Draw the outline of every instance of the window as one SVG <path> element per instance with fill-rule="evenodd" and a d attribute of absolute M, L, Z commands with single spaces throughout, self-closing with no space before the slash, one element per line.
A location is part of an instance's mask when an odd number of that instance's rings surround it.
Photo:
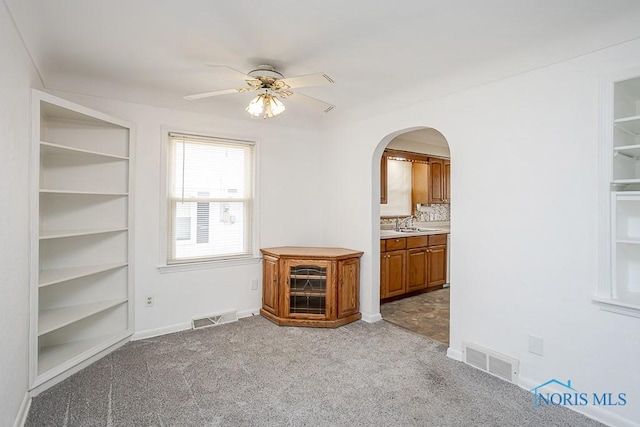
<path fill-rule="evenodd" d="M 168 249 L 167 264 L 173 264 L 235 258 L 248 257 L 252 255 L 253 167 L 253 143 L 174 133 L 169 133 L 168 172 Z"/>

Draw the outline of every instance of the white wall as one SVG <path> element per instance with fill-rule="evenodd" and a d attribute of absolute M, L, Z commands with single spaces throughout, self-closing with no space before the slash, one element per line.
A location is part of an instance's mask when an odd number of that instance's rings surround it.
<path fill-rule="evenodd" d="M 0 8 L 0 190 L 3 195 L 3 207 L 0 219 L 0 293 L 0 385 L 0 426 L 10 426 L 24 413 L 28 383 L 28 316 L 29 264 L 28 197 L 30 129 L 30 87 L 38 85 L 31 63 L 2 1 Z"/>
<path fill-rule="evenodd" d="M 260 309 L 261 303 L 261 290 L 250 290 L 250 281 L 254 278 L 261 280 L 261 267 L 260 260 L 248 265 L 163 273 L 158 270 L 161 256 L 161 241 L 166 238 L 161 232 L 160 210 L 164 203 L 160 195 L 162 135 L 163 126 L 182 131 L 202 132 L 219 136 L 256 141 L 258 154 L 259 247 L 291 245 L 319 245 L 321 241 L 320 216 L 323 202 L 317 191 L 323 186 L 318 160 L 321 156 L 320 138 L 315 133 L 279 128 L 275 123 L 262 120 L 240 123 L 200 114 L 57 92 L 52 92 L 59 96 L 134 123 L 136 127 L 135 174 L 135 321 L 136 337 L 165 332 L 187 327 L 193 317 L 235 309 L 244 314 Z M 149 308 L 143 304 L 146 295 L 154 296 L 154 306 Z"/>
<path fill-rule="evenodd" d="M 451 277 L 451 355 L 460 356 L 463 340 L 475 343 L 520 360 L 520 386 L 529 389 L 552 378 L 571 379 L 577 391 L 627 393 L 629 403 L 623 407 L 582 407 L 578 410 L 620 426 L 640 422 L 640 319 L 601 311 L 592 300 L 597 284 L 597 209 L 599 76 L 618 70 L 640 66 L 640 41 L 633 41 L 602 51 L 355 123 L 334 131 L 327 152 L 327 177 L 330 188 L 340 185 L 341 192 L 328 191 L 323 228 L 325 245 L 346 245 L 363 250 L 361 306 L 364 318 L 379 317 L 378 165 L 383 146 L 398 132 L 419 126 L 432 127 L 441 132 L 450 144 L 452 164 Z M 544 337 L 544 357 L 528 353 L 528 334 Z M 350 206 L 338 212 L 334 206 Z"/>

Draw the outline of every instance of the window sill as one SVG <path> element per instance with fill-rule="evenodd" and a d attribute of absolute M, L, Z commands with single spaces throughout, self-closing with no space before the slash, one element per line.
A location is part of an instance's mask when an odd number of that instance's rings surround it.
<path fill-rule="evenodd" d="M 158 266 L 158 270 L 162 274 L 189 271 L 205 269 L 222 268 L 244 265 L 248 265 L 257 264 L 261 262 L 262 257 L 258 256 L 253 256 L 253 257 L 230 259 L 224 259 L 208 261 L 177 264 L 170 264 Z"/>
<path fill-rule="evenodd" d="M 626 302 L 621 301 L 616 299 L 608 298 L 598 296 L 594 296 L 593 299 L 595 302 L 599 303 L 601 310 L 624 315 L 640 318 L 640 305 L 632 303 Z"/>

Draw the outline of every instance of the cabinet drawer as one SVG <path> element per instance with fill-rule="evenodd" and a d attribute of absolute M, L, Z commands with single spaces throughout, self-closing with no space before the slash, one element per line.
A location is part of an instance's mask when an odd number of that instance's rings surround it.
<path fill-rule="evenodd" d="M 406 238 L 394 238 L 390 239 L 386 239 L 385 247 L 386 251 L 390 251 L 404 249 L 406 248 Z"/>
<path fill-rule="evenodd" d="M 420 247 L 424 247 L 428 246 L 428 236 L 412 236 L 414 237 L 410 237 L 406 238 L 407 242 L 406 244 L 406 248 L 409 249 Z"/>
<path fill-rule="evenodd" d="M 385 244 L 386 240 L 382 239 L 380 241 L 380 251 L 381 253 L 386 251 L 386 246 Z"/>
<path fill-rule="evenodd" d="M 437 235 L 433 235 L 429 236 L 429 240 L 428 242 L 429 246 L 446 244 L 447 240 L 447 235 L 445 234 L 441 234 Z"/>

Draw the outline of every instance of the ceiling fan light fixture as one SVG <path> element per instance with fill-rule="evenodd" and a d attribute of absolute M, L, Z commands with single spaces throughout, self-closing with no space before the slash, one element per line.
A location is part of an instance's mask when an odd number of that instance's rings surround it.
<path fill-rule="evenodd" d="M 274 117 L 284 112 L 286 108 L 282 102 L 276 97 L 267 92 L 260 94 L 253 99 L 246 108 L 246 111 L 251 115 L 255 117 L 270 118 Z"/>

